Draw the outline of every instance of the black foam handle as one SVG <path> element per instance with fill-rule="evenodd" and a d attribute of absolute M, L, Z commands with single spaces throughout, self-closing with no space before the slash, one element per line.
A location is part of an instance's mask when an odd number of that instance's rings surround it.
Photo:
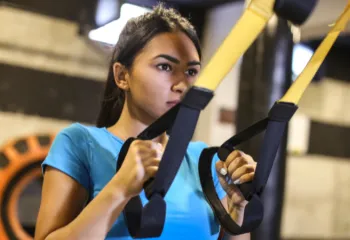
<path fill-rule="evenodd" d="M 130 147 L 130 146 L 134 140 L 136 140 L 137 139 L 132 137 L 128 139 L 127 139 L 122 146 L 121 150 L 120 150 L 116 166 L 116 171 L 118 171 L 122 165 Z"/>
<path fill-rule="evenodd" d="M 280 17 L 290 21 L 294 24 L 299 25 L 303 24 L 306 21 L 313 11 L 315 7 L 318 2 L 318 0 L 276 0 L 274 7 L 274 10 L 276 14 Z"/>
<path fill-rule="evenodd" d="M 150 200 L 151 195 L 153 192 L 153 186 L 155 182 L 155 178 L 153 177 L 149 179 L 144 183 L 143 187 L 145 194 L 148 200 L 149 198 Z"/>
<path fill-rule="evenodd" d="M 252 181 L 251 181 L 244 183 L 240 184 L 236 184 L 236 185 L 239 189 L 247 201 L 250 201 L 253 195 L 252 190 Z M 225 162 L 230 153 L 236 149 L 232 148 L 234 149 L 228 149 L 224 147 L 220 147 L 218 150 L 218 156 L 221 161 Z"/>

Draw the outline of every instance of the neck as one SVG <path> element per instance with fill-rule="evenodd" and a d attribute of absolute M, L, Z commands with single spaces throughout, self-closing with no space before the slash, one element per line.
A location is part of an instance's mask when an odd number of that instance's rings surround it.
<path fill-rule="evenodd" d="M 128 105 L 126 100 L 121 115 L 119 119 L 114 125 L 107 129 L 112 133 L 124 141 L 128 139 L 130 137 L 135 137 L 147 128 L 155 119 L 154 120 L 149 117 L 145 117 L 143 118 L 139 115 L 144 115 L 135 113 L 140 111 L 132 111 L 130 107 Z M 164 146 L 166 143 L 168 138 L 165 132 L 163 134 L 152 140 L 160 143 Z"/>

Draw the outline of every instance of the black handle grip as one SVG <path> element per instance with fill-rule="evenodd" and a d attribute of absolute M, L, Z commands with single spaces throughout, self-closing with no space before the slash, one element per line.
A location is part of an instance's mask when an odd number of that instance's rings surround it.
<path fill-rule="evenodd" d="M 155 181 L 155 177 L 154 179 L 153 177 L 149 179 L 144 183 L 143 188 L 145 192 L 145 194 L 148 200 L 149 198 L 150 200 L 151 195 L 153 192 L 153 185 Z"/>
<path fill-rule="evenodd" d="M 116 168 L 116 173 L 119 170 L 122 165 L 132 142 L 137 139 L 135 138 L 130 138 L 126 140 L 122 146 L 122 147 L 120 151 L 118 156 Z"/>

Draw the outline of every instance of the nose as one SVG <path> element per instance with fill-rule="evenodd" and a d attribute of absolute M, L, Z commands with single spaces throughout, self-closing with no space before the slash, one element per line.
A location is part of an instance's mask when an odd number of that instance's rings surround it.
<path fill-rule="evenodd" d="M 172 82 L 171 91 L 181 95 L 182 97 L 187 92 L 192 85 L 193 83 L 193 77 L 191 77 L 184 71 L 176 71 L 172 76 Z"/>
<path fill-rule="evenodd" d="M 176 84 L 172 85 L 172 89 L 171 90 L 178 93 L 182 94 L 187 90 L 188 86 L 187 82 L 183 80 L 184 81 L 178 81 Z"/>

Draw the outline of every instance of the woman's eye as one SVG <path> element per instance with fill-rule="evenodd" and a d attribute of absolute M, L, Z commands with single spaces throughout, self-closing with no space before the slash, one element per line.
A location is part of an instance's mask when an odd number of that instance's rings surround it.
<path fill-rule="evenodd" d="M 186 71 L 186 75 L 187 74 L 190 76 L 196 76 L 198 73 L 199 72 L 195 69 L 190 69 Z"/>
<path fill-rule="evenodd" d="M 168 64 L 160 64 L 158 66 L 157 64 L 157 68 L 160 70 L 165 71 L 171 71 L 172 70 L 170 65 Z"/>

